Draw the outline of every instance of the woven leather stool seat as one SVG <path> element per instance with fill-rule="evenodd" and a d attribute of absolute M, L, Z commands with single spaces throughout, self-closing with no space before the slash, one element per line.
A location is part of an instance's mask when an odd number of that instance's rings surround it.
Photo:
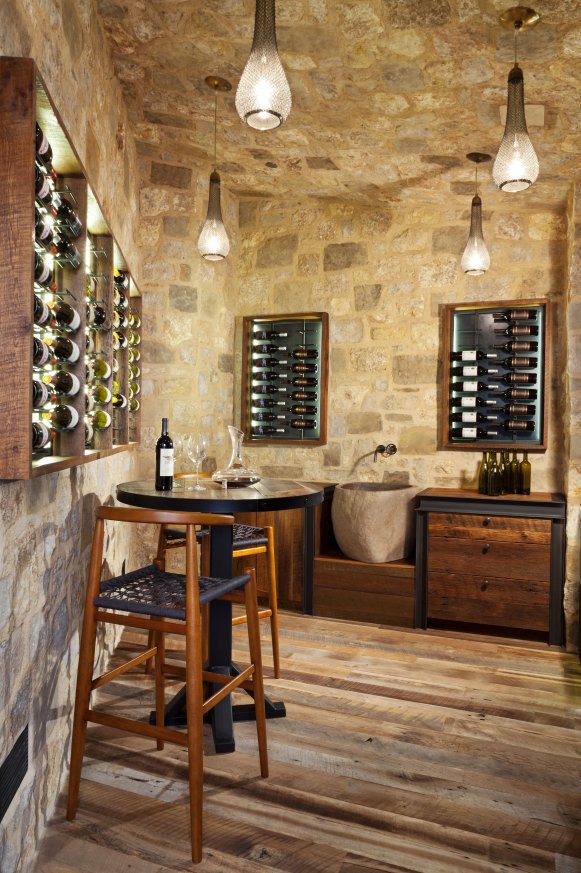
<path fill-rule="evenodd" d="M 233 526 L 233 548 L 241 549 L 244 548 L 251 548 L 258 545 L 268 545 L 268 539 L 265 535 L 264 528 L 235 523 Z M 164 532 L 166 540 L 170 542 L 175 543 L 183 541 L 185 544 L 185 532 L 177 529 L 170 528 L 166 528 Z M 202 538 L 208 535 L 209 531 L 205 529 L 197 532 L 197 537 L 198 543 L 202 543 Z"/>
<path fill-rule="evenodd" d="M 115 609 L 154 616 L 185 620 L 185 575 L 165 572 L 154 565 L 149 566 L 102 582 L 99 596 L 94 601 L 94 605 L 106 609 Z M 200 576 L 198 581 L 200 606 L 243 587 L 248 581 L 248 574 L 226 579 Z"/>

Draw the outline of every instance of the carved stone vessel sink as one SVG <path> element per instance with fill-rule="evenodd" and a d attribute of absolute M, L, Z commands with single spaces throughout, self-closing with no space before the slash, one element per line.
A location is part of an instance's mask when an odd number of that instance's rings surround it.
<path fill-rule="evenodd" d="M 415 497 L 420 489 L 409 486 L 395 486 L 388 483 L 353 482 L 339 485 L 335 488 L 332 505 L 332 519 L 335 536 L 341 551 L 351 559 L 367 563 L 381 563 L 400 560 L 406 557 L 412 552 L 415 542 Z"/>

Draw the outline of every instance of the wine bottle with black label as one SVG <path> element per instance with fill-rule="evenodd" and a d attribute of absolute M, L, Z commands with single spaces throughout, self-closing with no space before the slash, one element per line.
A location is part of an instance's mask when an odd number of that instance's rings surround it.
<path fill-rule="evenodd" d="M 316 359 L 319 357 L 319 353 L 317 349 L 296 348 L 292 353 L 292 357 L 296 359 Z"/>
<path fill-rule="evenodd" d="M 174 460 L 173 442 L 168 432 L 168 418 L 162 418 L 162 425 L 161 434 L 157 442 L 156 447 L 155 489 L 158 491 L 171 491 L 173 486 Z"/>
<path fill-rule="evenodd" d="M 517 354 L 531 352 L 536 352 L 538 349 L 538 344 L 537 342 L 522 340 L 512 340 L 506 343 L 494 346 L 495 348 L 500 349 Z"/>
<path fill-rule="evenodd" d="M 512 324 L 505 328 L 494 328 L 496 334 L 503 334 L 507 336 L 538 336 L 538 328 L 536 325 Z"/>
<path fill-rule="evenodd" d="M 510 322 L 515 321 L 531 321 L 537 319 L 537 311 L 530 309 L 513 309 L 506 312 L 493 313 L 494 321 L 506 321 Z"/>
<path fill-rule="evenodd" d="M 537 390 L 528 388 L 513 387 L 500 392 L 496 392 L 491 395 L 493 397 L 499 397 L 511 399 L 528 400 L 537 400 Z"/>

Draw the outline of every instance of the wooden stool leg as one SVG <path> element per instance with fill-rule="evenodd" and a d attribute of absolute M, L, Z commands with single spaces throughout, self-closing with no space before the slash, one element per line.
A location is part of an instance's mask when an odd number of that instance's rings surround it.
<path fill-rule="evenodd" d="M 160 526 L 156 556 L 153 563 L 162 571 L 165 572 L 166 566 L 166 549 L 165 530 L 167 526 L 162 524 Z M 148 633 L 147 648 L 151 648 L 155 645 L 154 638 L 154 632 L 150 630 Z M 153 669 L 153 659 L 148 659 L 145 663 L 145 673 L 150 674 Z M 159 748 L 163 748 L 163 744 L 161 747 L 158 745 Z"/>
<path fill-rule="evenodd" d="M 203 778 L 203 687 L 200 612 L 197 601 L 193 604 L 188 596 L 186 607 L 186 633 L 185 637 L 186 647 L 186 699 L 190 808 L 192 860 L 196 864 L 202 861 Z M 186 576 L 194 573 L 195 543 L 195 531 L 188 529 L 186 548 Z M 187 580 L 185 586 L 190 587 Z"/>
<path fill-rule="evenodd" d="M 273 527 L 267 526 L 265 529 L 268 540 L 268 564 L 269 586 L 269 605 L 271 610 L 271 614 L 270 618 L 274 673 L 275 678 L 280 678 L 280 660 L 277 592 L 276 558 L 274 544 L 274 534 Z"/>
<path fill-rule="evenodd" d="M 250 658 L 254 666 L 253 679 L 253 690 L 255 705 L 255 712 L 261 776 L 266 778 L 268 774 L 268 761 L 265 704 L 264 696 L 262 662 L 257 597 L 256 577 L 254 568 L 248 568 L 244 571 L 252 577 L 244 588 Z"/>
<path fill-rule="evenodd" d="M 155 656 L 155 697 L 156 725 L 163 728 L 165 721 L 165 675 L 164 671 L 165 661 L 165 633 L 156 630 L 153 634 L 154 643 L 157 648 L 157 652 Z M 157 750 L 163 750 L 165 745 L 164 740 L 157 738 Z"/>

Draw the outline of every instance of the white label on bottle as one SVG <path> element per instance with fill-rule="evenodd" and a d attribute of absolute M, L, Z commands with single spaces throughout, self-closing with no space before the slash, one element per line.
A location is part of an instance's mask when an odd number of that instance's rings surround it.
<path fill-rule="evenodd" d="M 71 373 L 69 374 L 72 381 L 72 385 L 70 390 L 67 393 L 68 396 L 72 396 L 77 394 L 80 388 L 80 384 L 79 380 L 77 376 Z"/>
<path fill-rule="evenodd" d="M 37 448 L 43 448 L 47 444 L 50 439 L 50 430 L 44 422 L 39 421 L 35 423 L 38 429 L 41 433 Z"/>
<path fill-rule="evenodd" d="M 73 347 L 70 356 L 66 359 L 72 363 L 76 362 L 79 358 L 80 354 L 80 350 L 78 345 L 71 341 Z"/>
<path fill-rule="evenodd" d="M 475 407 L 476 405 L 476 398 L 474 397 L 463 397 L 461 400 L 461 406 L 464 407 Z"/>
<path fill-rule="evenodd" d="M 39 360 L 37 362 L 36 366 L 42 366 L 49 360 L 50 354 L 50 350 L 48 346 L 44 341 L 40 341 L 41 345 L 42 353 Z"/>
<path fill-rule="evenodd" d="M 79 415 L 77 410 L 73 407 L 67 407 L 70 411 L 71 418 L 70 422 L 66 427 L 67 430 L 72 429 L 78 424 L 79 419 Z"/>
<path fill-rule="evenodd" d="M 174 452 L 173 448 L 162 448 L 160 451 L 160 464 L 159 475 L 163 477 L 169 476 L 173 478 L 174 472 Z"/>
<path fill-rule="evenodd" d="M 462 372 L 463 376 L 466 376 L 473 377 L 477 376 L 477 367 L 475 366 L 465 366 L 462 368 Z"/>
<path fill-rule="evenodd" d="M 74 331 L 78 329 L 80 325 L 80 318 L 79 313 L 75 311 L 74 314 L 73 318 L 71 322 L 68 326 L 69 330 Z"/>
<path fill-rule="evenodd" d="M 469 428 L 463 427 L 462 430 L 462 437 L 473 439 L 477 438 L 477 430 L 474 426 L 474 428 Z"/>
<path fill-rule="evenodd" d="M 37 323 L 40 325 L 45 324 L 49 320 L 50 314 L 50 310 L 45 301 L 41 301 L 42 307 L 42 311 Z"/>
<path fill-rule="evenodd" d="M 461 356 L 462 361 L 476 361 L 476 350 L 465 350 L 467 351 L 462 351 Z"/>
<path fill-rule="evenodd" d="M 476 422 L 477 418 L 477 413 L 475 412 L 464 412 L 466 413 L 462 413 L 462 421 L 465 422 Z"/>
<path fill-rule="evenodd" d="M 40 396 L 37 401 L 36 405 L 40 407 L 44 405 L 48 399 L 49 395 L 48 389 L 46 385 L 42 383 L 38 383 L 40 387 Z"/>
<path fill-rule="evenodd" d="M 465 391 L 466 392 L 476 392 L 478 388 L 477 382 L 473 381 L 463 382 L 463 386 L 461 390 Z"/>
<path fill-rule="evenodd" d="M 38 192 L 37 197 L 42 200 L 50 193 L 51 186 L 50 183 L 49 178 L 45 176 L 44 180 Z"/>

